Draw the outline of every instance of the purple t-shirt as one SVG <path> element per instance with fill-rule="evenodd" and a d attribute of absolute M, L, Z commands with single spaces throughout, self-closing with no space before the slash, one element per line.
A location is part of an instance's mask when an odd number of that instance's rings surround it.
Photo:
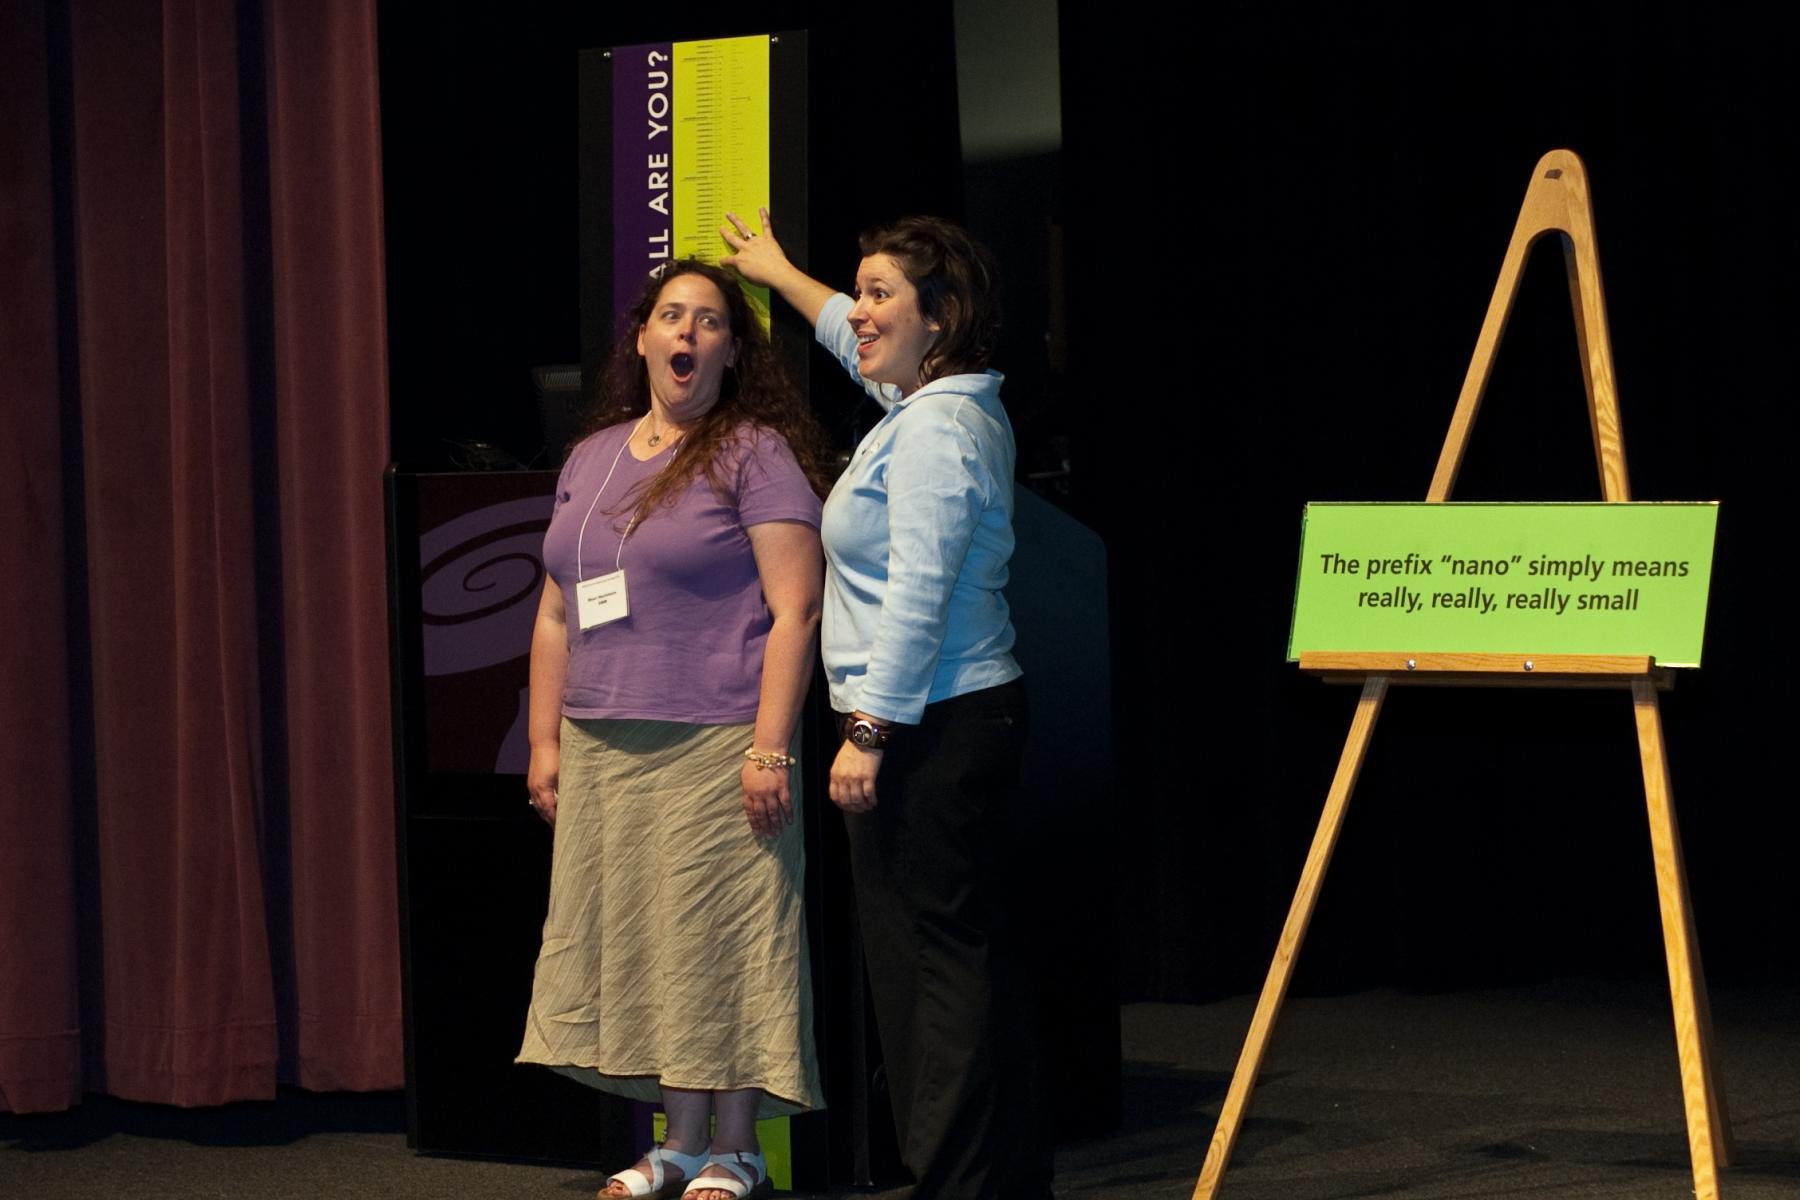
<path fill-rule="evenodd" d="M 575 447 L 561 472 L 543 560 L 563 593 L 570 649 L 561 711 L 570 717 L 654 719 L 699 724 L 747 723 L 756 716 L 764 649 L 771 621 L 746 528 L 768 521 L 794 521 L 818 528 L 821 506 L 783 438 L 769 430 L 742 425 L 736 441 L 720 451 L 727 496 L 716 495 L 704 474 L 693 480 L 673 507 L 657 507 L 621 541 L 642 488 L 671 461 L 673 446 L 640 463 L 626 445 L 636 422 L 627 422 L 598 431 Z M 630 615 L 585 631 L 580 628 L 576 583 L 621 569 L 625 572 Z"/>

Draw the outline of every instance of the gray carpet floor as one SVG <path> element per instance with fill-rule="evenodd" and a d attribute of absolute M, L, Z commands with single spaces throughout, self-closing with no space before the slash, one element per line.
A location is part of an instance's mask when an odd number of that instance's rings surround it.
<path fill-rule="evenodd" d="M 1360 1197 L 1430 1200 L 1552 1196 L 1679 1200 L 1693 1193 L 1667 991 L 1655 982 L 1574 981 L 1528 988 L 1437 994 L 1377 992 L 1289 1000 L 1222 1190 L 1230 1200 L 1331 1200 Z M 406 1149 L 400 1098 L 285 1093 L 276 1102 L 188 1112 L 94 1097 L 71 1113 L 0 1117 L 0 1196 L 8 1200 L 311 1200 L 322 1197 L 575 1200 L 592 1196 L 602 1179 L 592 1171 L 414 1155 Z M 1205 1005 L 1129 1005 L 1124 1010 L 1123 1125 L 1117 1134 L 1065 1146 L 1058 1158 L 1060 1200 L 1152 1200 L 1190 1195 L 1254 1004 L 1252 996 Z M 1719 1194 L 1732 1200 L 1800 1199 L 1800 992 L 1794 986 L 1713 986 L 1717 1050 L 1737 1149 Z M 795 1200 L 840 1200 L 860 1193 L 843 1192 Z"/>

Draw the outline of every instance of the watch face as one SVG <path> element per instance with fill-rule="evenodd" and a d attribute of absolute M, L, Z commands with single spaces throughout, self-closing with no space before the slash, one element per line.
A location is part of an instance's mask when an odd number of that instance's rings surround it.
<path fill-rule="evenodd" d="M 852 724 L 850 731 L 850 740 L 855 744 L 862 747 L 869 747 L 878 746 L 880 739 L 880 732 L 877 727 L 866 721 L 858 721 Z"/>

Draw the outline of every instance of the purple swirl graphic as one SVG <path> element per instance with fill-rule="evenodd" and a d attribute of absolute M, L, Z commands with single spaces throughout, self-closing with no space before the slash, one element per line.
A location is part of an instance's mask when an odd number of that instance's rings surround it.
<path fill-rule="evenodd" d="M 424 673 L 428 677 L 477 670 L 527 656 L 545 574 L 540 552 L 552 505 L 552 496 L 541 496 L 500 503 L 462 515 L 420 535 Z"/>

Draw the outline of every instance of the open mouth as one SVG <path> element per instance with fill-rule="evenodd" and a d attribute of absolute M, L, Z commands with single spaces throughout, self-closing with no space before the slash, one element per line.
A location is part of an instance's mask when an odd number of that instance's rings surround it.
<path fill-rule="evenodd" d="M 684 382 L 693 375 L 694 367 L 694 360 L 691 354 L 683 352 L 671 356 L 670 361 L 671 370 L 679 382 Z"/>

